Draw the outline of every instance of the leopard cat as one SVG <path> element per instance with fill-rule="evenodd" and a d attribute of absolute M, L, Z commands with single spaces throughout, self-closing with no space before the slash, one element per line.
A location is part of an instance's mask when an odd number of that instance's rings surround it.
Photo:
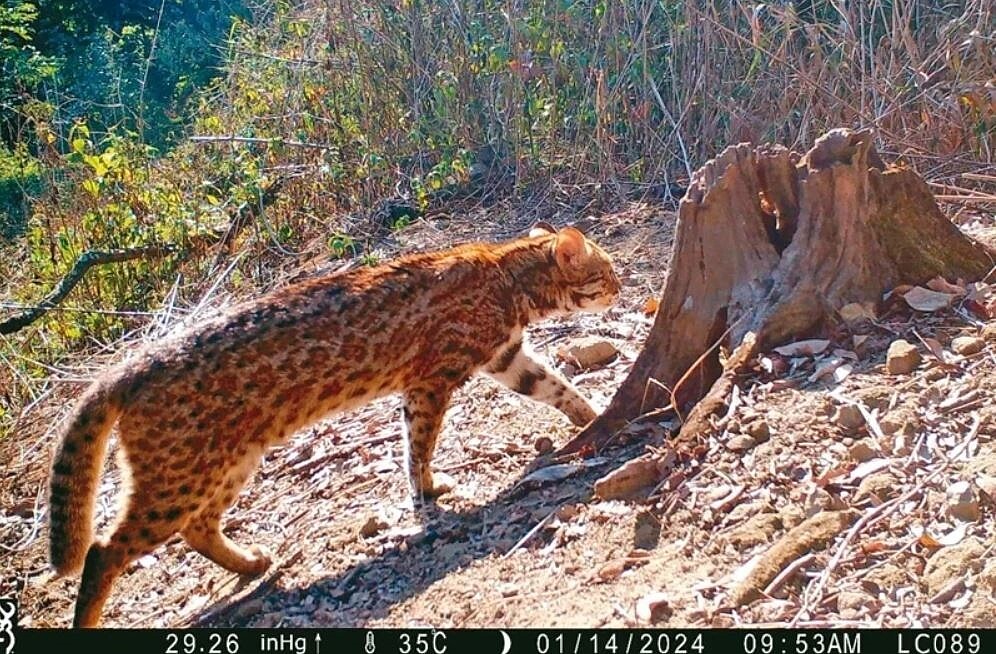
<path fill-rule="evenodd" d="M 221 530 L 221 519 L 269 447 L 286 442 L 294 432 L 333 413 L 349 410 L 391 393 L 402 394 L 406 467 L 416 499 L 430 499 L 452 488 L 453 481 L 429 467 L 447 405 L 454 391 L 476 372 L 484 372 L 516 392 L 556 407 L 576 425 L 586 424 L 597 414 L 570 383 L 532 357 L 523 338 L 523 329 L 534 320 L 577 312 L 600 312 L 612 306 L 621 288 L 609 255 L 575 228 L 554 229 L 542 223 L 525 237 L 498 244 L 470 243 L 445 251 L 411 255 L 380 264 L 299 282 L 248 302 L 145 349 L 99 376 L 84 394 L 68 420 L 52 469 L 50 488 L 50 559 L 59 577 L 83 569 L 73 626 L 96 626 L 115 579 L 131 564 L 179 532 L 192 548 L 229 571 L 259 576 L 271 563 L 263 547 L 236 545 Z M 117 423 L 124 498 L 109 538 L 93 539 L 94 504 L 111 429 Z"/>

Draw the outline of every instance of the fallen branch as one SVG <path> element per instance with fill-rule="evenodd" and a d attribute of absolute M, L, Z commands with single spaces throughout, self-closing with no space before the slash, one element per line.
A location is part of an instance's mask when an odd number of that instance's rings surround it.
<path fill-rule="evenodd" d="M 792 529 L 768 550 L 763 555 L 746 579 L 731 591 L 728 602 L 731 607 L 742 606 L 763 597 L 763 590 L 773 586 L 778 589 L 774 582 L 786 568 L 814 550 L 824 549 L 837 535 L 853 523 L 858 517 L 857 510 L 821 512 Z"/>
<path fill-rule="evenodd" d="M 176 246 L 168 244 L 104 251 L 94 250 L 88 251 L 79 257 L 70 270 L 43 301 L 19 314 L 0 323 L 0 335 L 12 334 L 28 326 L 55 307 L 73 290 L 92 266 L 142 259 L 163 257 L 178 252 Z"/>

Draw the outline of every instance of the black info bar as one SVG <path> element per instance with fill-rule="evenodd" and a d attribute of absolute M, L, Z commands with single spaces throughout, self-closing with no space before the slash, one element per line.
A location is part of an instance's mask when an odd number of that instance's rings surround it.
<path fill-rule="evenodd" d="M 990 654 L 996 652 L 996 629 L 960 630 L 936 629 L 659 629 L 222 629 L 138 629 L 70 630 L 22 629 L 13 627 L 0 634 L 0 654 L 26 654 L 56 652 L 134 652 L 164 654 L 388 654 L 728 654 L 733 653 L 752 654 Z"/>

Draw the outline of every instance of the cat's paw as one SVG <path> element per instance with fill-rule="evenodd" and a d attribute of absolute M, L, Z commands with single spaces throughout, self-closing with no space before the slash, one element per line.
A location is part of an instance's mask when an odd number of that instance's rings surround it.
<path fill-rule="evenodd" d="M 565 412 L 575 426 L 581 427 L 585 426 L 596 418 L 598 414 L 590 405 L 585 402 L 580 402 L 570 407 Z"/>
<path fill-rule="evenodd" d="M 431 478 L 430 483 L 421 485 L 423 486 L 415 491 L 416 496 L 420 499 L 433 500 L 452 491 L 458 485 L 454 478 L 447 474 L 439 472 L 433 472 Z"/>

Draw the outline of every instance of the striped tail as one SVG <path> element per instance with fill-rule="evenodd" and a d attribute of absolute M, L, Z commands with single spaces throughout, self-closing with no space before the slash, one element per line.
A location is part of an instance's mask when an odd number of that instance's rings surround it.
<path fill-rule="evenodd" d="M 121 411 L 118 400 L 114 396 L 114 384 L 96 382 L 84 395 L 74 410 L 63 435 L 61 446 L 55 458 L 50 481 L 50 560 L 59 576 L 71 574 L 82 568 L 87 551 L 93 539 L 93 518 L 95 499 L 106 453 L 109 434 Z"/>

